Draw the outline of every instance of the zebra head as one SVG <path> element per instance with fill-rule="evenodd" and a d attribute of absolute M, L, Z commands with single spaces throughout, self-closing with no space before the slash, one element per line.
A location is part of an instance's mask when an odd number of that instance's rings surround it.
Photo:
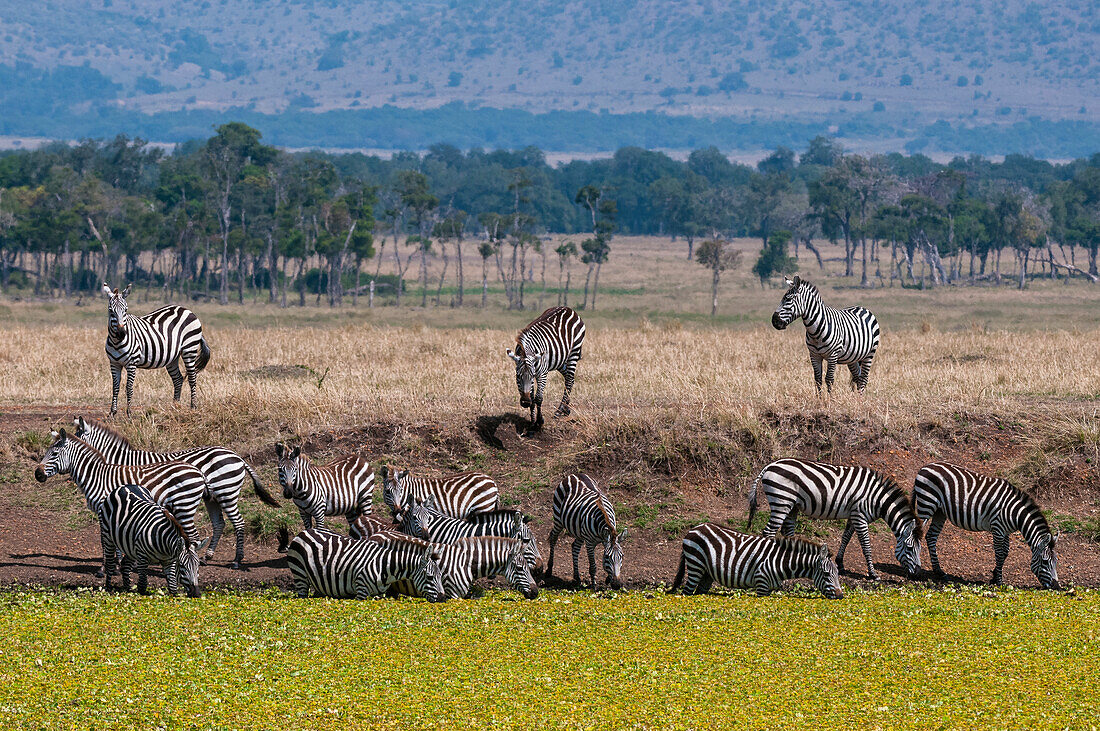
<path fill-rule="evenodd" d="M 108 328 L 110 336 L 118 336 L 125 332 L 128 314 L 126 298 L 130 291 L 132 285 L 128 284 L 121 293 L 117 288 L 113 290 L 108 284 L 104 283 L 102 289 L 108 299 Z"/>
<path fill-rule="evenodd" d="M 523 553 L 530 568 L 539 573 L 543 571 L 542 558 L 534 536 L 529 526 L 531 518 L 516 510 L 511 538 L 521 541 L 523 545 Z"/>
<path fill-rule="evenodd" d="M 1060 589 L 1057 573 L 1057 562 L 1055 554 L 1055 547 L 1058 538 L 1057 534 L 1046 533 L 1038 538 L 1032 546 L 1031 570 L 1036 575 L 1044 589 Z"/>
<path fill-rule="evenodd" d="M 448 599 L 443 583 L 443 572 L 439 563 L 441 555 L 430 546 L 426 546 L 423 553 L 419 564 L 411 577 L 418 593 L 430 602 L 442 602 Z"/>
<path fill-rule="evenodd" d="M 199 554 L 206 546 L 210 539 L 205 539 L 201 542 L 185 540 L 184 544 L 177 557 L 178 575 L 179 582 L 186 589 L 188 597 L 197 598 L 201 596 L 201 591 L 198 580 Z"/>
<path fill-rule="evenodd" d="M 301 453 L 301 448 L 297 446 L 292 449 L 281 443 L 277 443 L 275 447 L 277 456 L 277 470 L 279 481 L 283 489 L 284 498 L 291 499 L 295 498 L 295 488 L 297 484 L 299 468 L 298 460 Z"/>
<path fill-rule="evenodd" d="M 789 287 L 783 297 L 780 304 L 774 312 L 771 321 L 774 328 L 778 330 L 783 330 L 797 318 L 802 317 L 806 311 L 806 302 L 809 283 L 804 283 L 796 276 L 793 280 L 784 278 Z M 803 283 L 808 287 L 803 287 Z"/>
<path fill-rule="evenodd" d="M 843 589 L 840 582 L 837 566 L 830 556 L 828 549 L 825 545 L 820 545 L 812 562 L 812 579 L 816 588 L 829 599 L 843 599 Z"/>
<path fill-rule="evenodd" d="M 528 557 L 529 547 L 535 543 L 533 539 L 521 539 L 516 542 L 508 558 L 508 562 L 504 572 L 506 580 L 513 589 L 523 594 L 526 599 L 537 599 L 538 590 Z"/>
<path fill-rule="evenodd" d="M 401 520 L 402 507 L 405 501 L 407 483 L 409 475 L 409 470 L 393 469 L 383 466 L 381 470 L 383 482 L 382 496 L 384 505 L 388 508 L 396 521 Z"/>
<path fill-rule="evenodd" d="M 411 536 L 425 540 L 429 540 L 429 533 L 433 520 L 433 516 L 436 512 L 436 503 L 434 497 L 430 495 L 423 501 L 419 501 L 409 493 L 403 510 L 401 511 L 403 531 Z"/>
<path fill-rule="evenodd" d="M 53 475 L 69 473 L 72 469 L 74 456 L 74 451 L 70 446 L 72 441 L 63 427 L 60 431 L 52 431 L 51 436 L 54 440 L 53 444 L 49 447 L 35 471 L 34 475 L 36 480 L 41 483 Z"/>
<path fill-rule="evenodd" d="M 623 557 L 622 541 L 626 536 L 629 529 L 625 528 L 620 531 L 611 530 L 605 542 L 605 550 L 603 562 L 603 567 L 607 575 L 606 581 L 615 590 L 621 589 L 623 585 L 620 577 Z"/>
<path fill-rule="evenodd" d="M 898 561 L 910 578 L 917 576 L 921 569 L 920 533 L 919 522 L 914 518 L 905 521 L 896 534 L 896 540 L 895 555 Z"/>
<path fill-rule="evenodd" d="M 516 370 L 516 382 L 520 397 L 520 404 L 522 408 L 534 408 L 538 398 L 538 384 L 537 371 L 540 355 L 536 352 L 528 353 L 521 343 L 517 343 L 515 353 L 510 349 L 506 350 L 508 356 L 513 360 Z"/>

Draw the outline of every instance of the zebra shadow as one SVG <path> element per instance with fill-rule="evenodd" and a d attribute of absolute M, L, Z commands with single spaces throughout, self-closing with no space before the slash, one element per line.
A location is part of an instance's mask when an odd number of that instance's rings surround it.
<path fill-rule="evenodd" d="M 65 555 L 42 553 L 29 553 L 27 554 L 9 554 L 10 561 L 0 563 L 0 569 L 7 568 L 35 568 L 84 574 L 94 574 L 101 568 L 103 563 L 102 558 L 83 558 Z M 45 559 L 37 561 L 31 559 Z M 51 563 L 52 560 L 59 563 Z"/>
<path fill-rule="evenodd" d="M 539 429 L 525 417 L 515 413 L 508 413 L 494 416 L 484 415 L 477 418 L 475 424 L 475 431 L 482 442 L 496 449 L 506 449 L 505 439 L 511 441 L 512 434 L 506 428 L 503 435 L 499 434 L 503 426 L 507 425 L 513 428 L 516 437 L 528 437 L 538 433 Z"/>

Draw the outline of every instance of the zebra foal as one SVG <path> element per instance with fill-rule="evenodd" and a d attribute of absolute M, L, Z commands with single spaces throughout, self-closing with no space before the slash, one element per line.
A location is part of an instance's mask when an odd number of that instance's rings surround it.
<path fill-rule="evenodd" d="M 622 588 L 621 573 L 623 557 L 622 540 L 626 537 L 627 529 L 617 530 L 614 509 L 609 497 L 600 490 L 594 479 L 584 473 L 566 475 L 556 488 L 553 498 L 553 525 L 549 537 L 549 554 L 545 574 L 547 578 L 552 577 L 554 552 L 558 538 L 564 532 L 573 537 L 572 552 L 574 582 L 580 585 L 579 558 L 582 545 L 587 549 L 591 586 L 596 586 L 595 546 L 602 543 L 604 547 L 603 567 L 607 576 L 607 582 L 615 589 Z"/>
<path fill-rule="evenodd" d="M 137 485 L 124 485 L 110 491 L 99 506 L 98 513 L 104 562 L 105 588 L 111 589 L 111 575 L 116 572 L 117 553 L 122 552 L 121 579 L 124 590 L 130 591 L 130 572 L 136 567 L 138 578 L 137 591 L 142 594 L 147 593 L 147 576 L 149 563 L 162 564 L 169 592 L 175 595 L 181 582 L 190 597 L 199 597 L 201 593 L 197 574 L 199 562 L 198 555 L 206 541 L 201 544 L 190 539 L 183 527 L 168 510 L 156 503 L 149 492 Z"/>
<path fill-rule="evenodd" d="M 857 466 L 842 466 L 796 459 L 782 459 L 765 466 L 750 489 L 748 525 L 750 529 L 756 512 L 759 492 L 762 488 L 770 509 L 769 521 L 763 532 L 764 537 L 774 537 L 780 530 L 785 535 L 792 535 L 798 512 L 814 518 L 847 520 L 836 558 L 837 567 L 842 570 L 844 553 L 853 533 L 858 536 L 871 579 L 880 579 L 872 561 L 868 524 L 882 517 L 895 536 L 895 557 L 911 578 L 921 569 L 920 548 L 921 527 L 912 510 L 908 496 L 894 481 L 870 469 Z"/>
<path fill-rule="evenodd" d="M 166 306 L 141 316 L 129 315 L 126 299 L 130 291 L 130 284 L 121 292 L 104 283 L 102 289 L 108 299 L 108 334 L 105 347 L 112 375 L 112 395 L 111 416 L 117 413 L 122 368 L 127 371 L 126 386 L 127 413 L 129 415 L 136 369 L 167 369 L 173 383 L 174 401 L 180 401 L 184 377 L 179 369 L 182 360 L 190 390 L 191 408 L 195 407 L 196 385 L 197 374 L 205 368 L 209 361 L 211 352 L 203 333 L 200 321 L 190 309 L 175 305 Z"/>
<path fill-rule="evenodd" d="M 1029 495 L 1005 480 L 980 474 L 949 463 L 932 463 L 921 468 L 916 475 L 912 499 L 914 512 L 921 521 L 930 521 L 926 531 L 926 540 L 935 576 L 943 576 L 937 552 L 938 538 L 946 520 L 965 530 L 993 533 L 995 564 L 992 579 L 993 584 L 1001 584 L 1003 566 L 1009 551 L 1009 540 L 1012 533 L 1019 531 L 1033 552 L 1030 567 L 1044 589 L 1059 589 L 1055 551 L 1058 536 L 1051 533 L 1049 526 L 1038 505 Z"/>
<path fill-rule="evenodd" d="M 731 588 L 753 588 L 759 596 L 766 596 L 780 588 L 784 581 L 797 578 L 809 578 L 820 592 L 830 599 L 840 599 L 844 597 L 836 565 L 830 558 L 827 548 L 823 545 L 795 537 L 768 538 L 743 534 L 709 522 L 692 528 L 683 538 L 681 558 L 676 576 L 668 592 L 672 593 L 682 586 L 683 594 L 704 594 L 716 583 Z"/>
<path fill-rule="evenodd" d="M 324 529 L 327 515 L 344 515 L 351 525 L 358 516 L 371 514 L 374 483 L 374 473 L 367 460 L 354 455 L 337 460 L 325 466 L 315 466 L 302 454 L 300 447 L 289 448 L 280 442 L 275 445 L 277 457 L 277 470 L 284 497 L 293 500 L 300 513 L 305 529 L 315 527 Z"/>
<path fill-rule="evenodd" d="M 435 478 L 414 476 L 406 469 L 383 466 L 381 472 L 383 482 L 382 501 L 396 519 L 410 496 L 422 501 L 430 497 L 434 498 L 437 510 L 451 517 L 463 519 L 475 514 L 496 510 L 499 506 L 499 494 L 495 481 L 488 475 L 476 472 L 466 472 Z"/>
<path fill-rule="evenodd" d="M 514 362 L 521 407 L 530 409 L 530 419 L 537 428 L 543 426 L 542 406 L 548 372 L 556 370 L 562 373 L 565 383 L 562 400 L 555 414 L 555 418 L 570 414 L 570 395 L 574 382 L 577 363 L 581 358 L 585 326 L 579 315 L 569 307 L 551 307 L 520 331 L 516 338 L 516 350 L 506 349 L 507 355 Z"/>
<path fill-rule="evenodd" d="M 825 382 L 828 392 L 832 392 L 837 363 L 847 365 L 850 370 L 853 388 L 863 392 L 867 384 L 871 367 L 880 339 L 880 328 L 876 317 L 864 307 L 834 308 L 824 304 L 816 286 L 797 277 L 785 280 L 789 287 L 772 317 L 772 326 L 778 330 L 783 330 L 797 318 L 802 318 L 806 329 L 806 341 L 817 390 L 820 394 L 822 383 L 822 363 L 826 363 Z"/>

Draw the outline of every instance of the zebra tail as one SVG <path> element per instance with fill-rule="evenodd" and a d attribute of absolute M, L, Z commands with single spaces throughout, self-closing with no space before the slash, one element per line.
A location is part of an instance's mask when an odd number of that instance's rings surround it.
<path fill-rule="evenodd" d="M 751 530 L 753 521 L 758 508 L 758 488 L 763 472 L 763 470 L 757 477 L 750 489 L 748 500 L 748 512 L 747 529 Z"/>
<path fill-rule="evenodd" d="M 678 570 L 671 586 L 667 589 L 666 594 L 673 594 L 681 585 L 685 576 L 686 568 L 686 557 L 682 551 Z"/>
<path fill-rule="evenodd" d="M 281 526 L 278 530 L 278 553 L 286 553 L 289 545 L 290 540 L 289 529 L 285 526 Z"/>
<path fill-rule="evenodd" d="M 251 466 L 245 464 L 253 483 L 254 491 L 258 498 L 264 503 L 273 507 L 281 507 L 281 505 L 262 484 L 258 475 Z"/>
<path fill-rule="evenodd" d="M 208 365 L 211 355 L 211 350 L 207 342 L 203 336 L 200 341 L 200 351 L 196 360 L 196 372 L 200 372 Z"/>

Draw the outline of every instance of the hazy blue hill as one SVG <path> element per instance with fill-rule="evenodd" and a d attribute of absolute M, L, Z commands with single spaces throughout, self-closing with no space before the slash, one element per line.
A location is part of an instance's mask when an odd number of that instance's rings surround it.
<path fill-rule="evenodd" d="M 1100 15 L 1090 0 L 1069 0 L 1046 4 L 968 0 L 957 4 L 862 0 L 741 2 L 610 0 L 566 3 L 537 0 L 448 0 L 354 2 L 350 0 L 210 0 L 203 2 L 152 0 L 0 1 L 0 132 L 55 134 L 57 126 L 76 136 L 110 119 L 141 127 L 156 113 L 214 114 L 237 108 L 261 116 L 382 108 L 434 109 L 449 103 L 532 112 L 657 113 L 663 115 L 726 118 L 775 130 L 788 121 L 827 129 L 844 125 L 854 138 L 914 140 L 933 147 L 949 138 L 929 126 L 944 119 L 953 145 L 990 138 L 965 132 L 995 127 L 1006 138 L 1019 138 L 1018 130 L 1056 121 L 1089 137 L 1100 119 Z M 323 137 L 339 145 L 359 144 L 350 124 L 327 121 Z M 587 117 L 564 115 L 578 132 L 593 133 Z M 626 132 L 639 118 L 612 116 L 610 126 Z M 405 146 L 396 131 L 391 142 L 369 134 L 372 144 Z M 159 127 L 176 139 L 181 133 L 162 115 Z M 654 144 L 677 147 L 678 137 L 661 134 Z M 732 139 L 726 146 L 745 147 L 749 140 Z"/>

